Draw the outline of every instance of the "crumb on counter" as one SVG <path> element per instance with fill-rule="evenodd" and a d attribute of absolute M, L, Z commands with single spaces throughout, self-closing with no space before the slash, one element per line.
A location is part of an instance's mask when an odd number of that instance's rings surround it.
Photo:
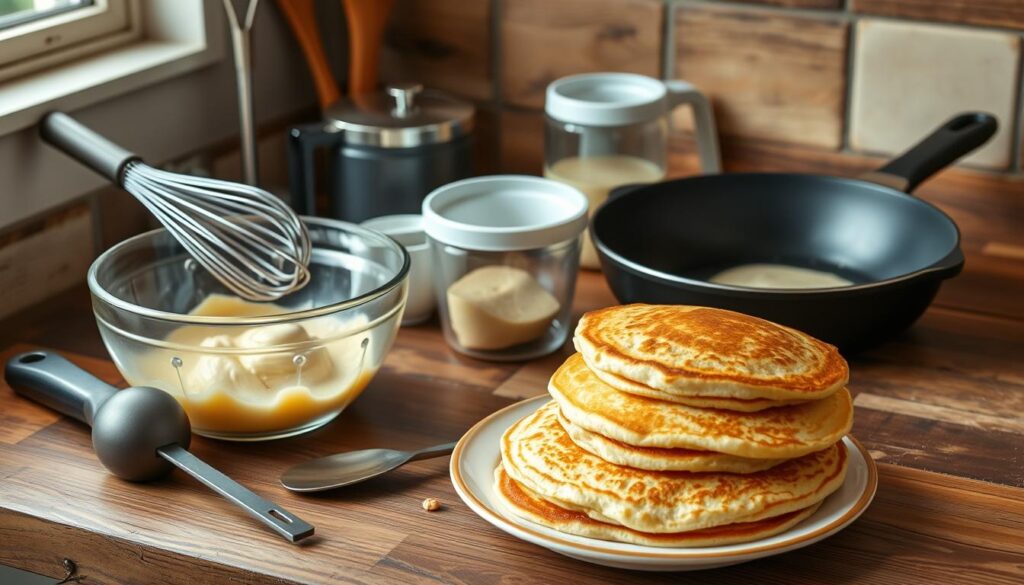
<path fill-rule="evenodd" d="M 442 507 L 440 501 L 434 498 L 427 498 L 423 500 L 422 505 L 423 509 L 429 512 L 437 511 Z"/>

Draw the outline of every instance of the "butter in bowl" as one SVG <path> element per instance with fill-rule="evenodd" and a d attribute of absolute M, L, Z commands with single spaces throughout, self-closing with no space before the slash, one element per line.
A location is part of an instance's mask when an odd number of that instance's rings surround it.
<path fill-rule="evenodd" d="M 378 370 L 395 337 L 406 301 L 409 256 L 399 244 L 382 234 L 339 221 L 304 217 L 313 245 L 310 284 L 274 303 L 253 303 L 232 295 L 197 264 L 164 229 L 148 232 L 115 245 L 96 260 L 87 276 L 101 337 L 120 372 L 132 386 L 153 386 L 174 396 L 185 409 L 196 434 L 227 440 L 263 440 L 295 435 L 325 425 L 357 398 Z"/>

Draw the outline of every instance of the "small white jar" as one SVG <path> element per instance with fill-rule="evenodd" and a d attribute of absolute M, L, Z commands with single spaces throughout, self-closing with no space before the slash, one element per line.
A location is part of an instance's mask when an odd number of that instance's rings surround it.
<path fill-rule="evenodd" d="M 409 291 L 401 325 L 405 326 L 421 324 L 432 317 L 436 304 L 431 273 L 431 255 L 423 228 L 422 216 L 417 214 L 398 214 L 378 217 L 364 221 L 360 225 L 380 232 L 391 237 L 404 247 L 410 256 L 409 285 Z"/>
<path fill-rule="evenodd" d="M 579 264 L 581 236 L 587 225 L 588 201 L 581 191 L 569 185 L 533 176 L 504 175 L 473 178 L 450 183 L 433 191 L 423 203 L 424 228 L 431 246 L 433 277 L 443 331 L 448 344 L 461 353 L 477 358 L 504 361 L 529 359 L 551 353 L 561 347 L 568 338 L 572 303 Z"/>

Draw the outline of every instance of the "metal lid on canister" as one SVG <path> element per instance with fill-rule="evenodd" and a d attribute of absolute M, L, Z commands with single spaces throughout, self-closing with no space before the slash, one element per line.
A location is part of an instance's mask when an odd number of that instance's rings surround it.
<path fill-rule="evenodd" d="M 449 142 L 472 131 L 475 109 L 472 104 L 435 90 L 426 90 L 419 83 L 401 83 L 388 85 L 384 91 L 354 95 L 341 99 L 325 111 L 326 131 L 345 132 L 345 143 L 388 148 L 408 148 L 432 144 Z"/>
<path fill-rule="evenodd" d="M 627 73 L 589 73 L 563 77 L 549 84 L 546 91 L 545 112 L 552 118 L 563 122 L 592 126 L 617 126 L 640 123 L 655 119 L 664 114 L 668 109 L 667 90 L 663 82 L 643 75 Z"/>
<path fill-rule="evenodd" d="M 588 224 L 588 200 L 582 192 L 571 186 L 544 178 L 522 175 L 496 175 L 459 180 L 436 189 L 423 202 L 424 229 L 429 237 L 441 243 L 469 250 L 490 251 L 512 251 L 544 248 L 578 237 Z"/>

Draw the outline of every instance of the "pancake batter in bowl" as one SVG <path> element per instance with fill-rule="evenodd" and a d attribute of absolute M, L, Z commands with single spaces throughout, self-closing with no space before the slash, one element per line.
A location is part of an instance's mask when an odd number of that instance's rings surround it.
<path fill-rule="evenodd" d="M 238 439 L 288 435 L 322 423 L 322 418 L 334 416 L 359 395 L 375 373 L 368 358 L 374 347 L 372 330 L 365 330 L 368 320 L 363 314 L 347 320 L 320 318 L 294 323 L 246 326 L 187 325 L 177 329 L 167 336 L 160 349 L 149 350 L 131 363 L 120 364 L 129 384 L 153 386 L 169 392 L 176 397 L 188 413 L 194 432 L 212 437 Z M 281 314 L 289 310 L 272 304 L 253 303 L 225 295 L 211 295 L 189 313 L 198 316 L 239 317 Z"/>

